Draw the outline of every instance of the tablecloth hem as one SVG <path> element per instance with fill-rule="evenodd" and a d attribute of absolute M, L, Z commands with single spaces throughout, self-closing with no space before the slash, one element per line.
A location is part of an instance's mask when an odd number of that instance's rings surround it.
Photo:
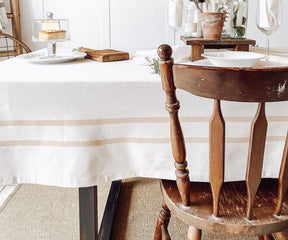
<path fill-rule="evenodd" d="M 12 177 L 2 178 L 0 185 L 4 185 L 27 184 L 35 184 L 51 186 L 73 188 L 79 188 L 105 184 L 116 180 L 120 180 L 134 178 L 144 178 L 159 179 L 159 176 L 163 176 L 162 179 L 166 179 L 175 180 L 175 175 L 164 172 L 159 174 L 159 170 L 154 174 L 150 171 L 142 172 L 127 172 L 124 174 L 110 175 L 100 176 L 96 176 L 83 179 L 77 179 L 73 181 L 66 181 L 57 179 L 54 181 L 48 181 L 45 179 L 26 177 L 10 178 Z M 243 174 L 235 172 L 231 172 L 231 174 L 225 176 L 225 182 L 238 181 L 243 181 Z M 196 175 L 190 175 L 190 181 L 199 182 L 203 182 L 203 173 L 200 173 Z M 262 177 L 264 178 L 277 178 L 277 176 L 275 177 L 275 172 L 268 171 L 264 171 Z M 207 176 L 205 182 L 209 182 L 208 178 Z M 66 178 L 71 179 L 72 178 Z"/>

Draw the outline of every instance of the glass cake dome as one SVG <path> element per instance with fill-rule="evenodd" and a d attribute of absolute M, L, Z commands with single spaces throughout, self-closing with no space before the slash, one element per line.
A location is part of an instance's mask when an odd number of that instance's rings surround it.
<path fill-rule="evenodd" d="M 51 56 L 56 55 L 56 42 L 62 42 L 70 39 L 69 24 L 69 20 L 65 19 L 54 19 L 53 17 L 53 13 L 51 12 L 47 12 L 46 17 L 48 18 L 44 19 L 38 19 L 32 20 L 32 41 L 35 42 L 46 42 L 47 44 L 48 52 L 48 56 Z"/>

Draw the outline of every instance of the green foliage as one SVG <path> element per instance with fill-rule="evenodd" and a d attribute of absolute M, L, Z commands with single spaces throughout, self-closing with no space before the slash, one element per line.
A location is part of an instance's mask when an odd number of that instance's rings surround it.
<path fill-rule="evenodd" d="M 245 36 L 245 31 L 246 31 L 245 27 L 241 26 L 234 26 L 233 28 L 235 32 L 235 37 L 238 38 L 236 37 L 243 38 L 241 37 Z"/>
<path fill-rule="evenodd" d="M 150 64 L 147 65 L 149 66 L 155 71 L 152 73 L 160 74 L 160 70 L 158 60 L 159 62 L 159 58 L 154 58 L 150 59 L 149 57 L 145 57 L 146 61 Z"/>

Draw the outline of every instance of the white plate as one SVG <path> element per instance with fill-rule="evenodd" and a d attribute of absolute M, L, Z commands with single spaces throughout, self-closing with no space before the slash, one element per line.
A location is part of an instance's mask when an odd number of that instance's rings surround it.
<path fill-rule="evenodd" d="M 61 54 L 54 56 L 50 57 L 46 56 L 37 56 L 30 58 L 29 57 L 29 62 L 33 63 L 42 64 L 50 64 L 63 63 L 73 61 L 77 59 L 84 58 L 87 54 L 82 52 L 78 52 L 76 51 L 74 52 L 65 54 Z"/>
<path fill-rule="evenodd" d="M 203 53 L 202 56 L 208 59 L 214 66 L 225 67 L 251 67 L 256 64 L 259 60 L 265 58 L 265 55 L 260 53 L 251 52 L 237 51 L 225 51 L 223 52 L 211 52 Z"/>

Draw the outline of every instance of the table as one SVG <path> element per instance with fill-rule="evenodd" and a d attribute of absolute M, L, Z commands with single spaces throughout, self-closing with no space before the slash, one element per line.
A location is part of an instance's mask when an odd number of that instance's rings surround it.
<path fill-rule="evenodd" d="M 196 38 L 181 36 L 181 40 L 187 45 L 191 45 L 191 61 L 195 61 L 203 58 L 200 54 L 204 53 L 204 49 L 216 49 L 231 48 L 235 51 L 249 51 L 249 45 L 255 45 L 256 41 L 255 40 L 247 39 L 240 39 L 222 38 L 218 40 L 209 40 L 202 38 Z"/>
<path fill-rule="evenodd" d="M 79 199 L 83 218 L 89 221 L 87 228 L 80 239 L 88 239 L 86 234 L 96 235 L 93 229 L 96 219 L 89 209 L 96 209 L 96 186 L 105 182 L 134 177 L 143 177 L 169 179 L 175 179 L 173 168 L 169 167 L 173 164 L 169 135 L 169 121 L 164 106 L 165 97 L 162 89 L 159 75 L 153 74 L 150 67 L 136 64 L 132 61 L 101 63 L 85 59 L 69 63 L 45 65 L 28 63 L 30 54 L 24 58 L 20 57 L 1 62 L 0 97 L 0 185 L 28 183 L 80 188 L 80 195 L 87 196 Z M 208 160 L 208 123 L 214 101 L 204 100 L 179 91 L 178 96 L 183 106 L 194 102 L 193 107 L 186 107 L 179 113 L 184 122 L 183 127 L 187 143 L 187 160 L 194 169 L 190 173 L 191 181 L 208 181 L 208 172 L 205 166 Z M 222 102 L 223 114 L 227 122 L 227 140 L 230 150 L 227 154 L 225 181 L 242 180 L 245 176 L 250 125 L 256 111 L 257 105 L 243 103 L 236 106 L 233 102 Z M 276 109 L 273 104 L 267 104 L 267 112 L 269 125 L 263 174 L 264 177 L 277 177 L 283 149 L 288 117 L 282 110 L 288 108 L 287 103 L 280 103 Z M 235 156 L 234 151 L 242 153 Z"/>

